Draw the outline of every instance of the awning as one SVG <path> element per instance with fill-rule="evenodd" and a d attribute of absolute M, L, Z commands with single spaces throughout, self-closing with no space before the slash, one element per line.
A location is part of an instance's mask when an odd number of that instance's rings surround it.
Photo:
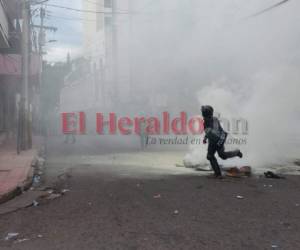
<path fill-rule="evenodd" d="M 17 54 L 0 54 L 0 75 L 6 75 L 21 76 L 22 70 L 22 59 L 21 55 Z M 30 70 L 29 75 L 31 76 L 38 75 L 40 71 L 40 59 L 38 54 L 31 54 L 30 57 Z"/>

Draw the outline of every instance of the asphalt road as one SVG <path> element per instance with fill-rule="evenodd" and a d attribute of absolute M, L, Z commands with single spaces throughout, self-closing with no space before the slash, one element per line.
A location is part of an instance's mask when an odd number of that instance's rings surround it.
<path fill-rule="evenodd" d="M 26 208 L 0 216 L 0 249 L 45 250 L 125 249 L 252 249 L 300 249 L 300 178 L 296 176 L 289 176 L 284 180 L 272 180 L 261 178 L 213 180 L 190 172 L 173 174 L 168 170 L 152 172 L 151 167 L 141 167 L 117 164 L 85 163 L 86 154 L 82 153 L 82 161 L 74 160 L 72 155 L 64 152 L 63 145 L 51 145 L 50 150 L 42 185 L 71 190 L 63 196 L 53 200 L 42 200 L 39 206 Z M 3 240 L 10 231 L 20 233 L 15 239 Z"/>

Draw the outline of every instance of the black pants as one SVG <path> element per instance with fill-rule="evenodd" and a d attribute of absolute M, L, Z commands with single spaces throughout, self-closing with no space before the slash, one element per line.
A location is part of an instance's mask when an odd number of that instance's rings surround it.
<path fill-rule="evenodd" d="M 239 150 L 225 152 L 225 148 L 224 145 L 220 147 L 213 143 L 209 143 L 208 147 L 208 151 L 207 158 L 209 160 L 212 167 L 214 171 L 216 176 L 220 176 L 221 175 L 221 171 L 217 160 L 215 156 L 215 153 L 218 152 L 219 157 L 224 160 L 238 156 L 239 152 Z"/>

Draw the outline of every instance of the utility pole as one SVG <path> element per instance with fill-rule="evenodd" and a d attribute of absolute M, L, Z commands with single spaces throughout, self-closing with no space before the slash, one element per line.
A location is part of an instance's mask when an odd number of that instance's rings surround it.
<path fill-rule="evenodd" d="M 44 26 L 45 10 L 42 6 L 40 9 L 40 16 L 41 22 L 39 28 L 40 28 L 39 33 L 39 56 L 40 54 L 41 64 L 39 65 L 42 65 L 42 58 L 43 50 L 42 52 L 43 47 L 45 44 L 45 39 Z"/>
<path fill-rule="evenodd" d="M 36 92 L 38 105 L 37 109 L 38 116 L 37 114 L 38 120 L 34 122 L 37 122 L 38 124 L 40 134 L 41 132 L 41 121 L 40 102 L 41 104 L 40 95 L 40 91 L 42 83 L 43 71 L 43 47 L 45 44 L 44 17 L 45 19 L 46 14 L 45 10 L 42 5 L 40 8 L 40 24 L 38 38 L 38 46 L 39 64 L 40 68 L 39 69 L 39 83 L 37 94 Z"/>
<path fill-rule="evenodd" d="M 118 27 L 116 9 L 117 11 L 117 0 L 112 0 L 112 57 L 113 71 L 112 69 L 113 76 L 114 94 L 114 99 L 113 101 L 115 104 L 118 103 L 119 95 L 119 76 L 118 57 Z"/>
<path fill-rule="evenodd" d="M 134 39 L 133 24 L 133 16 L 132 14 L 134 10 L 133 6 L 133 2 L 132 0 L 128 0 L 129 19 L 129 42 L 128 40 L 129 46 L 129 96 L 130 100 L 132 100 L 134 99 L 133 88 L 134 90 L 133 81 L 133 64 L 134 60 L 133 55 L 133 43 Z"/>
<path fill-rule="evenodd" d="M 22 75 L 21 98 L 21 102 L 20 119 L 21 123 L 20 134 L 20 146 L 21 150 L 27 150 L 31 145 L 31 132 L 31 128 L 29 124 L 30 119 L 29 112 L 29 54 L 29 42 L 30 34 L 29 36 L 30 30 L 29 26 L 30 14 L 30 3 L 26 0 L 22 0 L 22 17 L 23 21 L 22 30 Z"/>

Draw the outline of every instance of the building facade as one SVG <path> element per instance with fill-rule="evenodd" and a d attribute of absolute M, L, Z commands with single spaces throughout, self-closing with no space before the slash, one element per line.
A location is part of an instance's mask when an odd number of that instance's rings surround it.
<path fill-rule="evenodd" d="M 13 141 L 17 134 L 18 123 L 20 107 L 20 99 L 22 79 L 22 57 L 21 53 L 22 37 L 22 1 L 16 0 L 2 0 L 0 3 L 0 144 L 3 144 L 8 141 Z M 34 51 L 36 38 L 33 31 L 29 33 L 29 49 L 30 53 L 28 65 L 29 65 L 29 76 L 28 97 L 31 114 L 32 115 L 38 103 L 36 96 L 38 89 L 40 66 L 39 56 L 35 50 Z"/>
<path fill-rule="evenodd" d="M 84 31 L 84 57 L 90 61 L 90 71 L 94 83 L 95 101 L 95 105 L 103 109 L 111 107 L 115 107 L 118 103 L 124 103 L 128 98 L 130 87 L 130 60 L 129 39 L 130 15 L 129 11 L 130 7 L 130 0 L 99 0 L 95 1 L 83 1 L 83 9 L 88 10 L 93 10 L 97 13 L 84 13 L 83 23 Z"/>

